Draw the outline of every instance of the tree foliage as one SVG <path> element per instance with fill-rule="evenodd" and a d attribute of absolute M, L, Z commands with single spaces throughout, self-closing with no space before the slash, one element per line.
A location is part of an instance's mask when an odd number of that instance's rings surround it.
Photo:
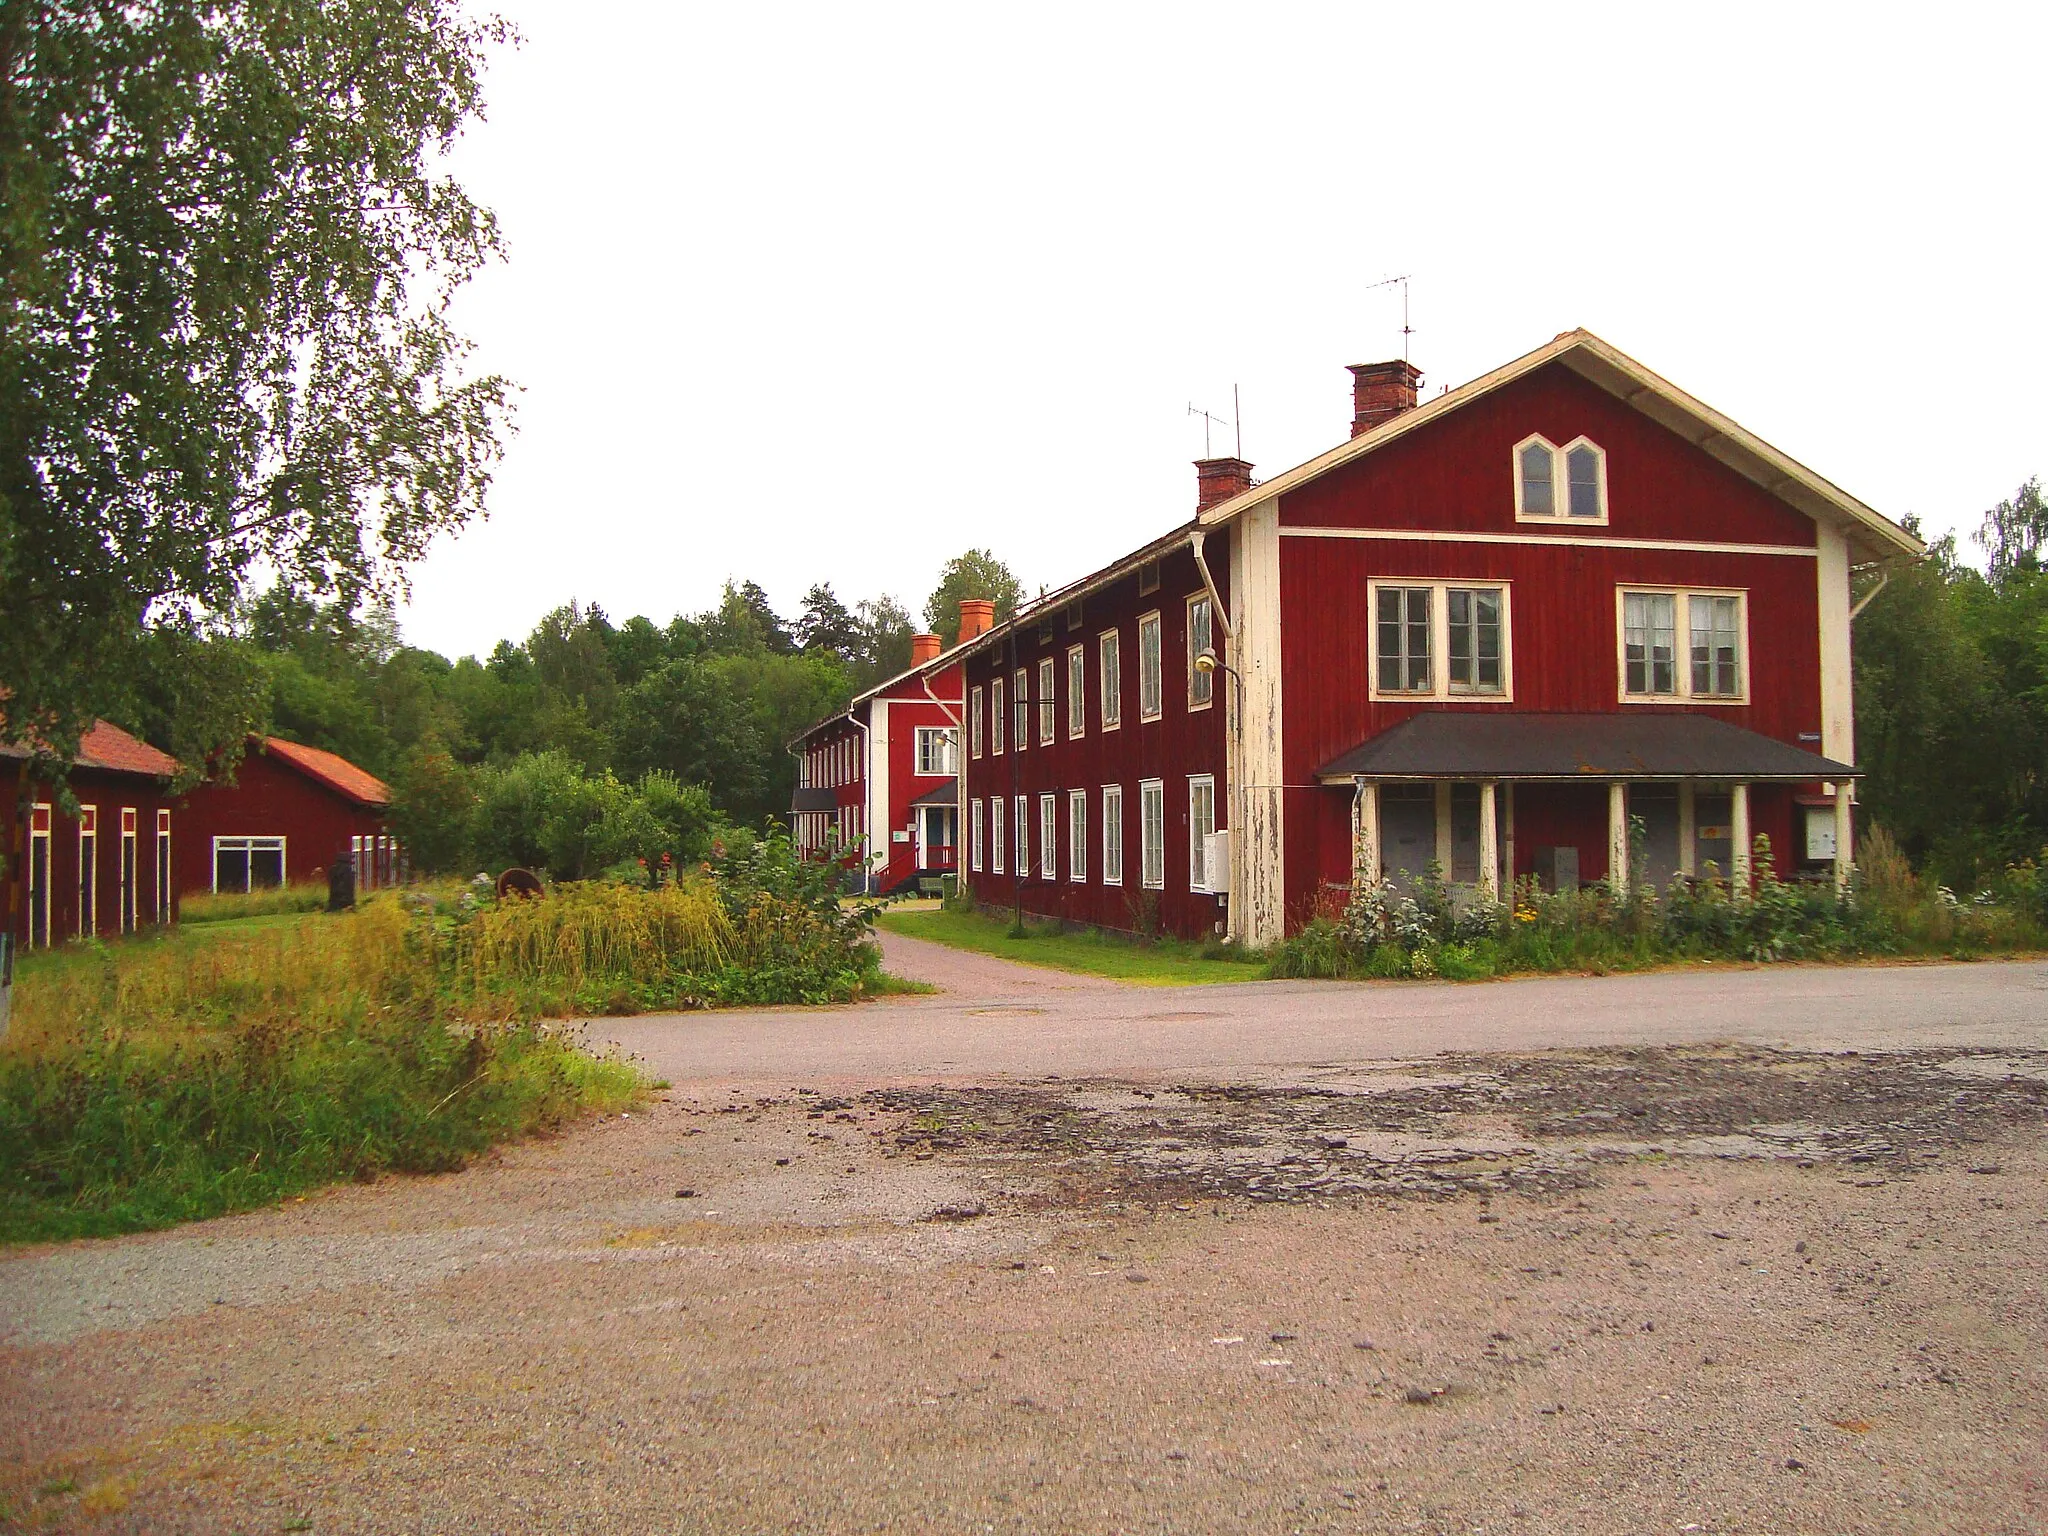
<path fill-rule="evenodd" d="M 483 56 L 507 29 L 466 15 L 458 0 L 39 0 L 0 5 L 0 614 L 0 660 L 13 728 L 65 743 L 95 715 L 127 715 L 154 671 L 153 636 L 197 647 L 260 565 L 287 594 L 338 594 L 347 613 L 362 594 L 391 586 L 434 537 L 478 516 L 507 423 L 507 382 L 465 373 L 466 344 L 447 320 L 447 297 L 499 249 L 496 222 L 441 170 L 443 152 L 479 110 Z M 186 715 L 163 722 L 181 757 L 240 741 L 188 739 Z M 207 692 L 224 709 L 243 697 L 232 670 Z M 201 648 L 188 661 L 233 658 Z"/>
<path fill-rule="evenodd" d="M 949 648 L 959 641 L 959 603 L 964 599 L 994 600 L 996 623 L 1003 623 L 1013 615 L 1023 596 L 1022 586 L 1012 571 L 988 549 L 972 549 L 948 561 L 942 569 L 939 583 L 926 602 L 924 613 L 930 632 L 938 634 Z"/>

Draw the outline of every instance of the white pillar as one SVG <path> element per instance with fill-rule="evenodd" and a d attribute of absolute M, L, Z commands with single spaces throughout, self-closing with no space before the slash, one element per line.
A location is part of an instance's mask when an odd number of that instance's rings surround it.
<path fill-rule="evenodd" d="M 1452 785 L 1448 780 L 1435 783 L 1435 826 L 1434 857 L 1443 879 L 1448 882 L 1451 877 L 1453 865 L 1452 804 Z"/>
<path fill-rule="evenodd" d="M 1835 879 L 1838 888 L 1846 888 L 1854 868 L 1853 847 L 1854 837 L 1851 788 L 1849 781 L 1838 781 L 1835 786 L 1834 802 L 1835 860 Z"/>
<path fill-rule="evenodd" d="M 1503 836 L 1503 891 L 1511 896 L 1515 883 L 1516 858 L 1515 823 L 1515 786 L 1511 780 L 1502 784 L 1503 800 L 1502 820 Z"/>
<path fill-rule="evenodd" d="M 1695 786 L 1692 780 L 1682 780 L 1678 789 L 1679 847 L 1679 871 L 1687 878 L 1697 874 L 1696 862 L 1697 824 Z"/>
<path fill-rule="evenodd" d="M 1611 890 L 1625 894 L 1629 885 L 1629 835 L 1626 784 L 1616 780 L 1609 785 L 1608 828 L 1609 832 L 1608 863 L 1608 880 Z"/>
<path fill-rule="evenodd" d="M 1749 784 L 1738 783 L 1731 786 L 1731 885 L 1737 899 L 1745 899 L 1750 895 L 1752 870 Z"/>
<path fill-rule="evenodd" d="M 1480 787 L 1479 864 L 1479 889 L 1488 901 L 1499 901 L 1501 891 L 1496 813 L 1497 785 L 1492 781 L 1483 781 Z"/>
<path fill-rule="evenodd" d="M 1353 882 L 1355 890 L 1380 879 L 1381 869 L 1380 826 L 1378 787 L 1375 781 L 1361 780 L 1356 783 L 1354 802 Z"/>

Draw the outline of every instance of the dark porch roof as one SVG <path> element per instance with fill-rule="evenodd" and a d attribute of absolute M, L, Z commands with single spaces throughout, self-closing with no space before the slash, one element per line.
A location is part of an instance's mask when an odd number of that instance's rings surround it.
<path fill-rule="evenodd" d="M 794 788 L 791 808 L 792 813 L 815 812 L 835 812 L 839 806 L 834 789 L 823 787 L 799 787 Z"/>
<path fill-rule="evenodd" d="M 1859 770 L 1716 718 L 1698 713 L 1604 713 L 1564 714 L 1481 711 L 1425 711 L 1371 738 L 1318 769 L 1319 779 L 1344 781 L 1357 776 L 1378 779 L 1711 779 L 1745 781 L 1839 780 L 1857 777 Z"/>
<path fill-rule="evenodd" d="M 914 806 L 957 806 L 957 781 L 948 780 L 913 799 L 910 803 Z"/>

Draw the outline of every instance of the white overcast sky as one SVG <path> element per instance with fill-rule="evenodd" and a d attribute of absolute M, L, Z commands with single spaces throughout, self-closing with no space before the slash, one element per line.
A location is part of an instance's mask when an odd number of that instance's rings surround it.
<path fill-rule="evenodd" d="M 1350 420 L 1346 364 L 1401 355 L 1399 291 L 1370 284 L 1412 274 L 1412 352 L 1429 392 L 1476 376 L 1574 326 L 1588 327 L 1887 514 L 1959 529 L 2048 463 L 2048 139 L 2041 110 L 2048 8 L 1760 6 L 824 6 L 500 0 L 525 40 L 490 69 L 488 114 L 458 149 L 457 174 L 503 221 L 510 255 L 458 301 L 480 362 L 520 383 L 520 427 L 491 494 L 491 515 L 416 567 L 407 638 L 450 653 L 484 652 L 569 597 L 660 619 L 710 606 L 727 576 L 758 580 L 786 614 L 822 579 L 848 601 L 889 591 L 918 613 L 945 557 L 990 546 L 1034 589 L 1070 580 L 1187 517 L 1203 440 L 1189 401 L 1226 415 L 1240 387 L 1245 453 L 1267 477 L 1342 440 Z"/>

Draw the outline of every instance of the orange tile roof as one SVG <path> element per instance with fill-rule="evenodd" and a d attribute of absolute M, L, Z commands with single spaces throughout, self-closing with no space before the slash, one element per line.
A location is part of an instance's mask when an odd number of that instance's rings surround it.
<path fill-rule="evenodd" d="M 388 805 L 392 799 L 391 791 L 382 781 L 342 756 L 316 748 L 271 737 L 263 740 L 262 749 L 359 804 L 378 806 Z"/>
<path fill-rule="evenodd" d="M 167 778 L 178 772 L 180 767 L 176 759 L 103 720 L 95 720 L 79 742 L 73 757 L 74 765 L 81 768 Z M 0 756 L 20 758 L 29 755 L 19 743 L 0 743 Z"/>

